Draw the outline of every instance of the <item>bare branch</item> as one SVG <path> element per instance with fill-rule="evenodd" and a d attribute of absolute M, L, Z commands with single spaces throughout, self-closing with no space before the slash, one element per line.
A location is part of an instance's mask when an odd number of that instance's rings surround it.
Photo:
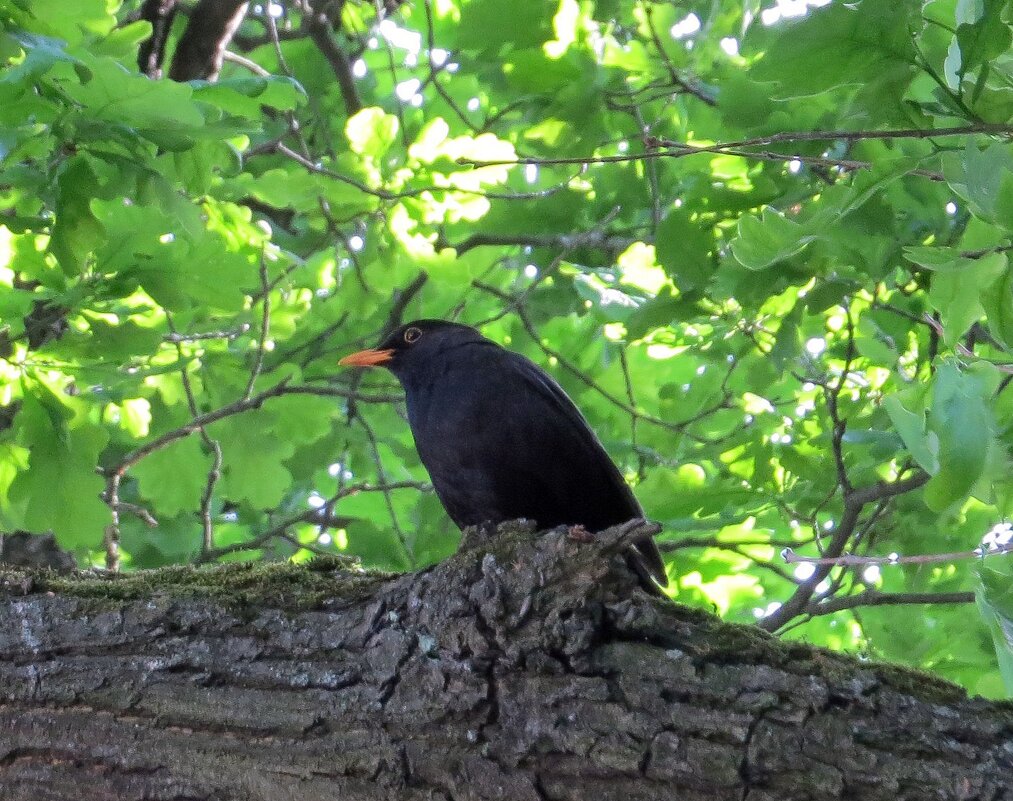
<path fill-rule="evenodd" d="M 572 363 L 558 351 L 544 344 L 522 304 L 517 304 L 515 299 L 495 287 L 476 280 L 472 282 L 473 286 L 512 304 L 512 308 L 518 316 L 526 332 L 543 353 L 557 360 L 559 365 L 591 389 L 628 414 L 635 415 L 640 419 L 671 431 L 677 431 L 691 438 L 697 438 L 686 430 L 690 425 L 720 410 L 728 407 L 729 396 L 724 396 L 719 403 L 707 408 L 690 418 L 674 423 L 640 411 L 602 387 Z"/>
<path fill-rule="evenodd" d="M 398 519 L 390 489 L 392 482 L 389 482 L 380 454 L 378 441 L 374 431 L 366 419 L 361 415 L 357 415 L 356 419 L 366 433 L 377 474 L 393 529 L 401 545 L 410 569 L 414 570 L 416 566 L 416 559 L 413 551 L 409 546 L 407 536 L 402 528 Z"/>
<path fill-rule="evenodd" d="M 478 233 L 472 234 L 459 243 L 448 243 L 459 255 L 477 247 L 492 246 L 522 246 L 544 248 L 559 248 L 570 250 L 582 247 L 598 248 L 612 252 L 622 252 L 638 242 L 650 241 L 643 239 L 636 239 L 611 235 L 603 231 L 595 229 L 589 231 L 570 234 L 506 234 Z"/>
<path fill-rule="evenodd" d="M 391 308 L 382 333 L 381 338 L 393 332 L 403 323 L 403 317 L 407 307 L 422 289 L 428 280 L 428 275 L 423 269 L 408 286 L 401 290 L 395 291 Z"/>
<path fill-rule="evenodd" d="M 177 0 L 145 0 L 140 10 L 139 18 L 152 24 L 152 36 L 140 44 L 138 51 L 138 66 L 141 72 L 151 78 L 156 79 L 161 77 L 166 44 L 177 10 Z"/>
<path fill-rule="evenodd" d="M 1013 364 L 1006 362 L 1001 362 L 983 358 L 974 353 L 974 351 L 965 344 L 958 341 L 954 343 L 954 350 L 963 356 L 973 360 L 987 362 L 992 365 L 998 370 L 1009 375 L 1013 375 Z M 944 339 L 944 329 L 940 320 L 937 315 L 930 314 L 924 314 L 921 320 L 928 325 L 938 339 Z"/>
<path fill-rule="evenodd" d="M 944 604 L 957 604 L 972 603 L 976 600 L 973 592 L 935 592 L 913 593 L 883 593 L 877 590 L 871 589 L 860 593 L 808 604 L 803 612 L 810 617 L 830 614 L 859 607 L 893 605 Z"/>
<path fill-rule="evenodd" d="M 833 558 L 840 556 L 854 534 L 863 508 L 868 504 L 912 491 L 924 485 L 930 479 L 928 474 L 920 472 L 913 476 L 890 483 L 883 482 L 845 492 L 843 513 L 839 522 L 832 532 L 831 541 L 824 551 L 825 557 Z M 792 595 L 779 609 L 759 622 L 760 627 L 770 631 L 779 629 L 798 615 L 803 614 L 818 586 L 830 573 L 832 565 L 818 563 L 813 575 L 801 583 Z"/>
<path fill-rule="evenodd" d="M 356 87 L 351 65 L 347 55 L 334 38 L 332 34 L 335 24 L 328 14 L 314 11 L 309 17 L 308 28 L 311 39 L 331 66 L 338 83 L 347 113 L 349 117 L 361 110 L 363 106 Z"/>
<path fill-rule="evenodd" d="M 974 250 L 963 251 L 960 255 L 964 258 L 971 259 L 979 259 L 985 256 L 997 253 L 1004 253 L 1013 251 L 1013 244 L 1002 245 Z"/>
<path fill-rule="evenodd" d="M 137 504 L 120 501 L 117 505 L 117 511 L 130 513 L 142 520 L 149 528 L 157 528 L 159 524 L 157 519 L 151 514 L 149 510 Z"/>
<path fill-rule="evenodd" d="M 426 15 L 427 37 L 427 57 L 430 73 L 426 82 L 434 88 L 448 106 L 465 126 L 476 132 L 480 130 L 479 126 L 472 122 L 458 105 L 455 100 L 438 81 L 438 76 L 444 69 L 446 63 L 439 65 L 433 64 L 432 55 L 435 48 L 435 39 L 431 0 L 425 0 L 424 6 Z"/>
<path fill-rule="evenodd" d="M 782 132 L 759 137 L 727 142 L 713 147 L 746 147 L 799 142 L 844 140 L 842 141 L 913 139 L 923 139 L 974 134 L 985 134 L 1003 136 L 1013 136 L 1013 127 L 1005 124 L 982 123 L 978 124 L 929 129 L 859 130 L 831 130 L 800 132 Z M 687 146 L 681 143 L 663 141 L 661 146 L 682 148 Z"/>
<path fill-rule="evenodd" d="M 105 499 L 111 510 L 111 523 L 104 528 L 103 539 L 105 554 L 105 565 L 107 570 L 111 572 L 118 572 L 120 564 L 119 558 L 120 524 L 119 512 L 122 504 L 119 499 L 119 489 L 122 475 L 114 474 L 109 476 L 105 495 Z"/>
<path fill-rule="evenodd" d="M 824 384 L 824 394 L 832 424 L 832 449 L 839 486 L 846 497 L 853 489 L 847 473 L 843 451 L 843 439 L 846 432 L 846 421 L 840 416 L 838 404 L 841 393 L 850 373 L 855 354 L 854 325 L 849 302 L 845 307 L 848 336 L 844 364 L 836 383 L 831 388 Z"/>
<path fill-rule="evenodd" d="M 228 61 L 232 63 L 238 64 L 259 77 L 270 77 L 271 73 L 253 60 L 229 50 L 225 50 L 222 55 L 223 61 Z"/>

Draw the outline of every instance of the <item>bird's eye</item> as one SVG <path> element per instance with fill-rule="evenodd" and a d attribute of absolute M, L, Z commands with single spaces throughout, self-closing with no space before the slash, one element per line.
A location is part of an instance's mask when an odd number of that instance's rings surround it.
<path fill-rule="evenodd" d="M 404 341 L 409 344 L 416 342 L 422 335 L 422 331 L 416 327 L 409 327 L 404 333 Z"/>

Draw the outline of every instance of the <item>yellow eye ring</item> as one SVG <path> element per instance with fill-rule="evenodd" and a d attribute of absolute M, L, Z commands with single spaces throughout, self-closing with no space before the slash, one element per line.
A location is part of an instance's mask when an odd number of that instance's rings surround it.
<path fill-rule="evenodd" d="M 403 337 L 406 344 L 411 344 L 417 341 L 422 335 L 422 331 L 416 327 L 411 327 L 405 330 Z"/>

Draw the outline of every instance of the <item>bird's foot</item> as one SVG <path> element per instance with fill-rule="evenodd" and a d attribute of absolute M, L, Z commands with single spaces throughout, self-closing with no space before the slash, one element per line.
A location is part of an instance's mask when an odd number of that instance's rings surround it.
<path fill-rule="evenodd" d="M 584 525 L 580 524 L 569 526 L 567 534 L 568 538 L 571 540 L 582 543 L 591 543 L 594 539 L 594 534 L 586 529 Z"/>

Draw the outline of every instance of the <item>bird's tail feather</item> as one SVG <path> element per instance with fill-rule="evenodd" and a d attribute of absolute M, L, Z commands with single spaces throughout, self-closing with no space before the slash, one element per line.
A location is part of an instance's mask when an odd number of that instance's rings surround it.
<path fill-rule="evenodd" d="M 635 541 L 633 547 L 627 553 L 627 561 L 629 565 L 640 578 L 643 587 L 653 594 L 660 597 L 664 595 L 661 588 L 668 585 L 668 580 L 663 559 L 657 546 L 651 537 L 645 537 Z"/>

